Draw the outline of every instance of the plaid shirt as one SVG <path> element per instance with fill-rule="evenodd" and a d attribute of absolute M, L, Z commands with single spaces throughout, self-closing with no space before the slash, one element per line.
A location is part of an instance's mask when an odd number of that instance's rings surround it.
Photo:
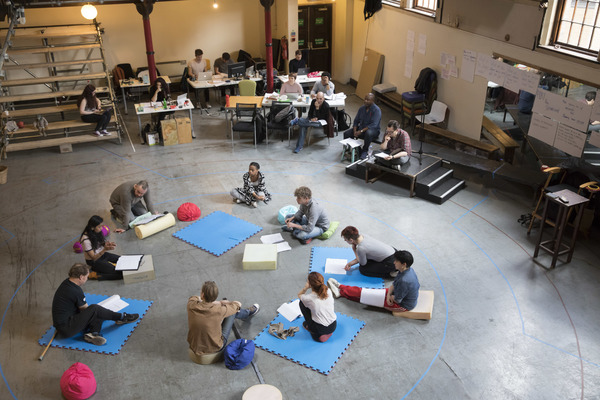
<path fill-rule="evenodd" d="M 387 149 L 390 154 L 400 149 L 400 151 L 406 151 L 410 157 L 412 150 L 412 144 L 409 136 L 407 132 L 401 129 L 400 128 L 398 135 L 389 142 Z"/>

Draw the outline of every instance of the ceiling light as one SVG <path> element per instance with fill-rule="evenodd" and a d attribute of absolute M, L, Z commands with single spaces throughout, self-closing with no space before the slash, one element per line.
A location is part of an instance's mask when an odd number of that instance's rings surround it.
<path fill-rule="evenodd" d="M 93 5 L 87 4 L 81 7 L 81 13 L 85 19 L 91 20 L 95 19 L 97 15 L 97 10 Z"/>

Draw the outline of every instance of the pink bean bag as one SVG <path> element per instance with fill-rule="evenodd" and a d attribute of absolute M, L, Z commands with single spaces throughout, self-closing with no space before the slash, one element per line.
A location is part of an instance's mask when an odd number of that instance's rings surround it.
<path fill-rule="evenodd" d="M 70 400 L 84 400 L 89 398 L 96 392 L 97 384 L 93 373 L 89 367 L 82 363 L 76 362 L 65 371 L 60 381 L 60 385 L 62 393 L 65 399 Z"/>

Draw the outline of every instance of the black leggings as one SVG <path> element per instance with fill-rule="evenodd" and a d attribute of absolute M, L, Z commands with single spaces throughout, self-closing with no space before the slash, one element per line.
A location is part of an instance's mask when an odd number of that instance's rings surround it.
<path fill-rule="evenodd" d="M 105 130 L 109 123 L 111 118 L 110 111 L 106 111 L 102 114 L 97 114 L 81 115 L 82 121 L 89 123 L 96 123 L 95 131 Z"/>
<path fill-rule="evenodd" d="M 70 317 L 66 324 L 56 327 L 57 331 L 62 337 L 67 338 L 71 337 L 82 331 L 89 332 L 100 333 L 103 321 L 108 320 L 116 321 L 122 319 L 122 314 L 114 312 L 96 304 L 92 304 Z"/>
<path fill-rule="evenodd" d="M 381 278 L 390 277 L 391 272 L 395 271 L 394 260 L 394 254 L 379 262 L 368 259 L 366 264 L 359 267 L 359 272 L 363 275 L 371 277 L 383 277 Z"/>
<path fill-rule="evenodd" d="M 316 322 L 312 318 L 312 314 L 311 310 L 304 305 L 302 301 L 299 302 L 300 309 L 305 319 L 306 324 L 310 333 L 312 337 L 315 341 L 319 341 L 320 336 L 329 334 L 334 332 L 337 326 L 337 321 L 332 322 L 329 326 L 325 326 Z"/>
<path fill-rule="evenodd" d="M 98 275 L 98 280 L 118 280 L 123 278 L 122 271 L 115 271 L 115 266 L 110 263 L 117 263 L 120 256 L 107 252 L 105 252 L 100 258 L 94 261 L 92 260 L 86 260 L 86 264 L 90 266 L 92 271 L 96 272 Z"/>

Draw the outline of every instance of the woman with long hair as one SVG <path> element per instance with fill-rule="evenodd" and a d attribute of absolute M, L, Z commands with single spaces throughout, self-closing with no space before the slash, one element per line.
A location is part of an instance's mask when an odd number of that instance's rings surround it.
<path fill-rule="evenodd" d="M 266 205 L 271 198 L 271 196 L 265 187 L 265 176 L 259 171 L 260 165 L 256 162 L 251 162 L 249 166 L 248 172 L 243 175 L 243 180 L 244 184 L 243 188 L 236 188 L 231 190 L 230 194 L 232 197 L 234 202 L 238 204 L 244 202 L 248 205 L 252 205 L 254 208 L 258 207 L 258 201 L 263 201 Z"/>
<path fill-rule="evenodd" d="M 163 78 L 158 77 L 150 88 L 149 93 L 151 97 L 151 102 L 163 103 L 164 100 L 169 101 L 170 97 L 170 91 L 169 86 Z M 174 111 L 165 112 L 152 113 L 152 117 L 153 121 L 156 125 L 156 129 L 159 133 L 161 143 L 163 141 L 162 128 L 161 120 L 162 122 L 166 117 L 168 115 L 174 114 Z"/>
<path fill-rule="evenodd" d="M 112 134 L 106 130 L 111 118 L 110 110 L 102 110 L 101 101 L 96 96 L 96 89 L 94 85 L 88 84 L 84 89 L 81 96 L 78 99 L 77 103 L 82 121 L 89 123 L 96 123 L 94 135 L 97 136 L 109 136 Z"/>
<path fill-rule="evenodd" d="M 115 280 L 122 279 L 123 276 L 121 271 L 116 271 L 115 266 L 120 256 L 108 252 L 108 250 L 114 250 L 116 246 L 115 242 L 106 241 L 105 237 L 102 231 L 103 227 L 103 220 L 100 216 L 94 215 L 89 220 L 80 238 L 80 242 L 84 251 L 84 255 L 87 265 L 91 266 L 91 271 L 89 275 L 89 279 L 107 280 Z M 115 229 L 115 232 L 119 233 L 123 232 L 123 229 Z"/>
<path fill-rule="evenodd" d="M 388 245 L 368 236 L 363 235 L 359 233 L 358 229 L 352 226 L 347 226 L 340 234 L 346 242 L 351 245 L 356 257 L 356 258 L 348 262 L 345 267 L 346 271 L 349 271 L 353 265 L 358 264 L 360 273 L 366 276 L 387 278 L 394 277 L 397 273 L 394 266 L 394 256 L 395 250 L 392 246 Z"/>
<path fill-rule="evenodd" d="M 325 285 L 323 276 L 317 272 L 311 272 L 304 287 L 298 293 L 300 309 L 305 319 L 303 327 L 308 330 L 315 341 L 324 342 L 330 338 L 337 326 L 336 315 L 334 311 L 334 298 L 331 290 Z M 305 293 L 310 289 L 309 294 Z"/>

